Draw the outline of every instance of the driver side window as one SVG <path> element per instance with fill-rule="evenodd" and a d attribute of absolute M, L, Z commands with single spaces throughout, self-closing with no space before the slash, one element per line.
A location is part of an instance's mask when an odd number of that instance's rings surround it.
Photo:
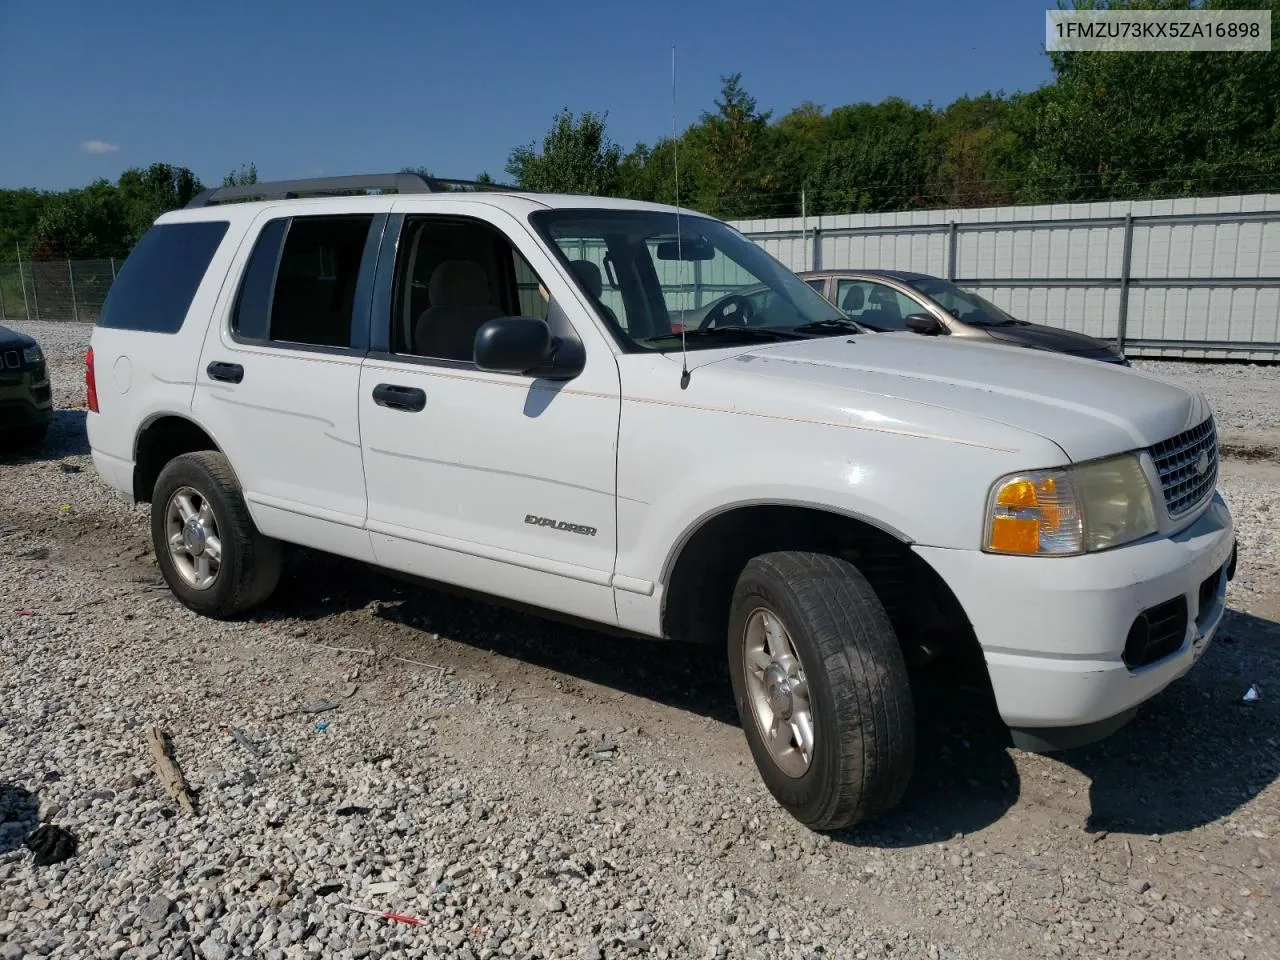
<path fill-rule="evenodd" d="M 844 312 L 861 322 L 882 330 L 906 330 L 905 318 L 910 315 L 929 312 L 922 304 L 887 285 L 864 280 L 839 280 L 837 286 L 837 303 Z"/>
<path fill-rule="evenodd" d="M 547 320 L 550 307 L 549 293 L 526 260 L 498 230 L 480 221 L 458 218 L 436 217 L 409 217 L 401 235 L 397 260 L 391 349 L 398 354 L 465 363 L 473 362 L 475 333 L 487 322 L 498 317 L 522 315 Z"/>

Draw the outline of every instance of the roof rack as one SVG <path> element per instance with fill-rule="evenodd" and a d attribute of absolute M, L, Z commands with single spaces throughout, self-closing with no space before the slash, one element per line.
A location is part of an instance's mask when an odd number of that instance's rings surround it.
<path fill-rule="evenodd" d="M 417 194 L 447 192 L 457 192 L 458 186 L 484 190 L 513 190 L 518 188 L 503 184 L 430 177 L 424 177 L 416 173 L 358 175 L 266 182 L 206 189 L 192 198 L 186 205 L 187 209 L 243 200 L 285 199 L 374 190 L 393 190 L 400 194 Z"/>

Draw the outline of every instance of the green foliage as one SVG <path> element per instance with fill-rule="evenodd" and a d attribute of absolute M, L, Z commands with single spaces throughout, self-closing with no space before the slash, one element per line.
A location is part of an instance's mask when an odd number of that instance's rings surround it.
<path fill-rule="evenodd" d="M 204 187 L 189 169 L 157 162 L 146 169 L 132 168 L 123 172 L 116 186 L 115 197 L 125 224 L 128 247 L 131 248 L 163 212 L 182 207 Z"/>
<path fill-rule="evenodd" d="M 28 189 L 0 190 L 0 261 L 16 260 L 19 244 L 26 259 L 124 257 L 160 214 L 184 205 L 203 188 L 192 172 L 186 168 L 157 162 L 149 167 L 124 170 L 116 184 L 101 179 L 84 188 L 58 192 L 41 192 Z"/>
<path fill-rule="evenodd" d="M 605 132 L 606 114 L 583 113 L 578 119 L 567 108 L 556 115 L 551 128 L 543 140 L 541 153 L 536 152 L 534 143 L 512 149 L 505 171 L 523 188 L 543 192 L 563 192 L 596 195 L 612 195 L 618 188 L 621 149 L 610 141 Z"/>
<path fill-rule="evenodd" d="M 259 181 L 256 164 L 252 163 L 243 165 L 237 170 L 232 171 L 224 177 L 221 185 L 225 187 L 256 185 Z"/>
<path fill-rule="evenodd" d="M 1032 200 L 1102 200 L 1267 191 L 1277 188 L 1280 176 L 1280 58 L 1267 53 L 1175 52 L 1143 54 L 1075 52 L 1052 54 L 1056 83 L 1044 90 L 1029 134 L 1033 148 L 1022 195 Z M 1212 0 L 1206 8 L 1270 8 L 1273 15 L 1273 32 L 1280 21 L 1280 3 Z M 1185 8 L 1185 4 L 1147 2 L 1109 5 L 1139 8 Z"/>
<path fill-rule="evenodd" d="M 709 213 L 727 219 L 746 217 L 761 205 L 761 199 L 776 193 L 778 185 L 774 139 L 769 133 L 769 112 L 759 113 L 756 101 L 742 86 L 740 72 L 722 78 L 721 98 L 715 101 L 716 112 L 703 112 L 700 124 L 684 135 L 697 162 L 700 205 Z"/>
<path fill-rule="evenodd" d="M 130 230 L 118 192 L 108 181 L 100 180 L 82 190 L 74 190 L 50 197 L 35 226 L 35 240 L 28 254 L 33 259 L 90 258 L 117 255 L 123 238 L 129 235 Z"/>

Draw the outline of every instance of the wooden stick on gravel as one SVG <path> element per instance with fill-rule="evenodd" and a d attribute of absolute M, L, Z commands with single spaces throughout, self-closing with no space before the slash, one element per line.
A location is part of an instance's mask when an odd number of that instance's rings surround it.
<path fill-rule="evenodd" d="M 152 726 L 147 732 L 147 741 L 157 773 L 167 793 L 188 815 L 196 815 L 194 798 L 181 769 L 173 757 L 171 745 L 167 736 L 161 728 Z"/>

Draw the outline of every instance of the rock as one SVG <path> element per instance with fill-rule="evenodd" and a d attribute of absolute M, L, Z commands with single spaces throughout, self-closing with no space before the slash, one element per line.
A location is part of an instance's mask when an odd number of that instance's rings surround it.
<path fill-rule="evenodd" d="M 230 960 L 232 954 L 229 946 L 219 941 L 209 938 L 205 938 L 201 943 L 199 947 L 200 956 L 205 960 Z"/>
<path fill-rule="evenodd" d="M 149 899 L 139 911 L 140 918 L 145 922 L 151 925 L 159 925 L 163 924 L 173 905 L 169 899 L 162 895 L 157 894 Z"/>
<path fill-rule="evenodd" d="M 1149 889 L 1151 885 L 1147 880 L 1135 878 L 1130 878 L 1127 883 L 1129 888 L 1134 892 L 1139 894 L 1143 893 Z"/>
<path fill-rule="evenodd" d="M 557 897 L 552 896 L 543 899 L 541 903 L 546 912 L 551 913 L 559 913 L 565 911 L 565 905 L 563 901 Z"/>

